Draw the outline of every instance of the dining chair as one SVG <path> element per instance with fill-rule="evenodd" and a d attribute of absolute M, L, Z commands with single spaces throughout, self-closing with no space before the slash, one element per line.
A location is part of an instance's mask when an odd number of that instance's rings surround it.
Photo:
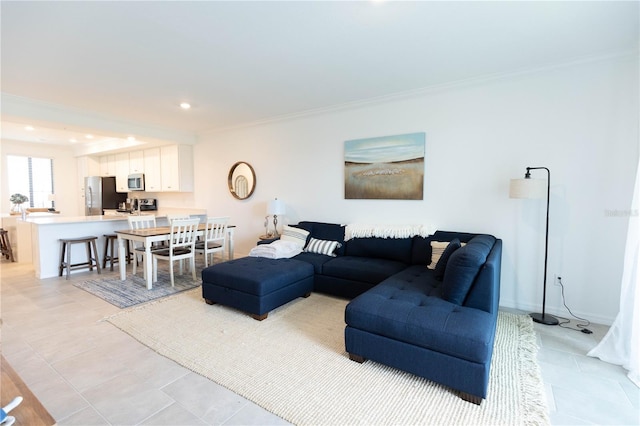
<path fill-rule="evenodd" d="M 195 252 L 204 254 L 204 267 L 208 266 L 209 255 L 212 256 L 211 262 L 213 265 L 213 254 L 221 251 L 223 259 L 226 242 L 227 225 L 230 219 L 229 217 L 208 217 L 206 223 L 203 239 L 195 243 Z"/>
<path fill-rule="evenodd" d="M 190 215 L 186 214 L 167 214 L 166 216 L 169 227 L 170 226 L 173 220 L 180 219 L 190 219 L 191 217 Z M 180 272 L 182 273 L 183 264 L 183 260 L 181 260 L 180 263 Z M 165 242 L 160 243 L 162 246 L 166 246 Z"/>
<path fill-rule="evenodd" d="M 195 257 L 195 245 L 197 229 L 199 222 L 199 218 L 191 219 L 174 219 L 171 223 L 169 247 L 152 252 L 153 260 L 153 282 L 157 282 L 158 260 L 168 260 L 170 270 L 171 284 L 174 288 L 174 261 L 179 260 L 189 259 L 193 280 L 196 281 Z M 182 274 L 182 266 L 180 266 L 180 274 Z"/>
<path fill-rule="evenodd" d="M 173 220 L 179 219 L 181 220 L 186 219 L 190 219 L 190 215 L 176 214 L 172 215 L 168 214 L 166 216 L 169 226 L 170 226 Z"/>
<path fill-rule="evenodd" d="M 136 215 L 127 217 L 130 229 L 133 230 L 156 227 L 156 215 L 146 215 L 134 216 Z M 145 248 L 143 243 L 137 243 L 133 240 L 129 240 L 131 245 L 130 250 L 134 257 L 133 262 L 133 273 L 135 276 L 137 269 L 137 264 L 139 260 L 139 255 L 143 261 L 143 275 L 146 279 L 147 272 L 144 268 L 144 260 Z"/>

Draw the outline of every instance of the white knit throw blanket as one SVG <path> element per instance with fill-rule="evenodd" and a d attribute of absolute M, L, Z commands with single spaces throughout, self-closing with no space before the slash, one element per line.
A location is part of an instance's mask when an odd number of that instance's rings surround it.
<path fill-rule="evenodd" d="M 415 236 L 427 237 L 435 232 L 435 229 L 429 225 L 388 225 L 382 224 L 378 225 L 366 224 L 347 224 L 345 231 L 345 242 L 353 238 L 366 238 L 370 237 L 389 238 L 409 238 Z"/>

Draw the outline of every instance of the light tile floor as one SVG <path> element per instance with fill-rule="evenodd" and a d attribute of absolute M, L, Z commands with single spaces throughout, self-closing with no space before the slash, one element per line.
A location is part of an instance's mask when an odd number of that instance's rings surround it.
<path fill-rule="evenodd" d="M 73 286 L 72 282 L 87 279 L 89 272 L 74 273 L 70 282 L 61 277 L 37 281 L 30 266 L 3 261 L 0 265 L 1 283 L 1 350 L 5 357 L 50 412 L 60 425 L 195 425 L 286 424 L 288 423 L 245 399 L 157 354 L 102 319 L 119 311 L 116 307 Z M 584 355 L 606 334 L 607 326 L 593 325 L 593 335 L 535 324 L 540 346 L 539 359 L 548 400 L 552 424 L 640 424 L 640 391 L 627 378 L 623 369 Z"/>

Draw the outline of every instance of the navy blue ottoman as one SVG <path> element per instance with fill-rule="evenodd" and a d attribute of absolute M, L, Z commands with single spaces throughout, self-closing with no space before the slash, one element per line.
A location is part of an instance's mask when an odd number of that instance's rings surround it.
<path fill-rule="evenodd" d="M 298 297 L 308 297 L 313 289 L 313 279 L 314 273 L 313 266 L 309 263 L 292 259 L 272 259 L 257 257 L 245 257 L 209 266 L 202 271 L 202 294 L 207 304 L 220 304 L 238 309 L 247 312 L 254 318 L 258 320 L 264 320 L 270 311 Z"/>

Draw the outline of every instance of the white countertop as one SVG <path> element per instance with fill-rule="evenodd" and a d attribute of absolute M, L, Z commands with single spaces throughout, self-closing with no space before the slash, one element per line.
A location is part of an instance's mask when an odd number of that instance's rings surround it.
<path fill-rule="evenodd" d="M 62 216 L 55 214 L 50 214 L 45 216 L 39 216 L 31 215 L 27 216 L 25 222 L 40 225 L 82 223 L 108 222 L 119 221 L 126 221 L 129 214 L 103 216 L 105 215 L 85 216 Z M 141 213 L 141 215 L 154 215 L 158 218 L 163 218 L 170 214 L 177 215 L 181 214 L 190 215 L 206 215 L 206 209 L 172 208 L 164 208 L 157 211 L 150 211 Z"/>

